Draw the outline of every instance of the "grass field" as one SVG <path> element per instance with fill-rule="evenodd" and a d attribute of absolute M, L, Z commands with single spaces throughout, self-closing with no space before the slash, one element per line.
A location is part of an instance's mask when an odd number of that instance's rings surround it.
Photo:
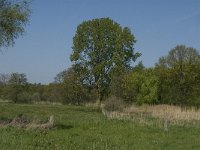
<path fill-rule="evenodd" d="M 13 118 L 19 114 L 23 114 L 31 118 L 37 118 L 41 120 L 47 119 L 50 115 L 54 115 L 55 123 L 55 127 L 51 129 L 31 129 L 12 127 L 0 127 L 0 150 L 30 150 L 28 149 L 36 150 L 42 149 L 46 150 L 50 149 L 67 150 L 133 150 L 188 150 L 193 149 L 200 150 L 200 127 L 193 127 L 173 125 L 171 126 L 169 131 L 165 132 L 162 127 L 149 124 L 141 124 L 140 122 L 132 120 L 126 120 L 108 119 L 97 109 L 92 107 L 78 106 L 48 105 L 30 105 L 20 104 L 0 103 L 0 119 Z"/>

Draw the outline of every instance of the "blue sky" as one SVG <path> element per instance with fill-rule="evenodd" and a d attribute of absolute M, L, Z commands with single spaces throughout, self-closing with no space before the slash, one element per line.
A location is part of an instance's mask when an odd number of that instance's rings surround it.
<path fill-rule="evenodd" d="M 17 72 L 26 74 L 29 82 L 46 83 L 52 82 L 57 73 L 71 66 L 71 63 L 69 58 L 72 51 L 72 39 L 76 32 L 76 28 L 82 21 L 102 17 L 109 17 L 124 27 L 129 27 L 134 34 L 137 40 L 135 47 L 136 50 L 142 53 L 142 57 L 138 59 L 143 61 L 143 62 L 146 67 L 154 66 L 160 56 L 167 55 L 168 51 L 178 44 L 184 44 L 200 50 L 200 0 L 32 0 L 31 6 L 32 12 L 29 25 L 26 28 L 26 32 L 23 37 L 21 37 L 14 42 L 16 42 L 14 46 L 7 49 L 3 49 L 3 54 L 0 54 L 0 73 L 6 73 Z"/>

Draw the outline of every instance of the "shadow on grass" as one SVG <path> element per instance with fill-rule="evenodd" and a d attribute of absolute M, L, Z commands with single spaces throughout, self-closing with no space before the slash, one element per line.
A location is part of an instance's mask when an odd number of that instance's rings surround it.
<path fill-rule="evenodd" d="M 56 124 L 54 128 L 54 129 L 63 130 L 68 130 L 74 128 L 72 125 L 68 125 L 60 124 Z"/>

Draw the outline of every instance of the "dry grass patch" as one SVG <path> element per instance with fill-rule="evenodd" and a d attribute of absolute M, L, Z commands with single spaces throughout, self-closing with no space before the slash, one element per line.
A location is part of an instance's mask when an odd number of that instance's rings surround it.
<path fill-rule="evenodd" d="M 158 118 L 166 118 L 171 121 L 179 120 L 190 121 L 195 120 L 200 121 L 200 110 L 198 110 L 193 107 L 184 107 L 168 105 L 152 105 L 134 106 L 134 105 L 125 109 L 124 110 L 125 113 L 138 113 L 151 114 L 151 116 Z"/>
<path fill-rule="evenodd" d="M 21 128 L 32 129 L 36 128 L 45 129 L 49 129 L 54 127 L 54 116 L 50 116 L 47 122 L 43 123 L 38 123 L 40 122 L 35 120 L 37 119 L 31 120 L 27 117 L 22 114 L 20 114 L 18 115 L 12 119 L 5 119 L 5 118 L 0 120 L 0 127 L 14 127 Z"/>
<path fill-rule="evenodd" d="M 180 125 L 195 125 L 195 126 L 200 124 L 200 110 L 197 109 L 193 107 L 184 107 L 168 105 L 145 105 L 139 106 L 134 105 L 125 108 L 121 111 L 107 111 L 103 106 L 102 111 L 102 113 L 109 118 L 125 119 L 134 120 L 139 122 L 142 124 L 148 124 L 162 126 L 164 125 L 165 129 L 169 124 Z"/>

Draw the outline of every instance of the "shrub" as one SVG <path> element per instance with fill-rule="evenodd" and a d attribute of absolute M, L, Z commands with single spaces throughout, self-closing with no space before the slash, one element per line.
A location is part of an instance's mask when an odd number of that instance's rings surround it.
<path fill-rule="evenodd" d="M 26 92 L 21 92 L 23 93 L 18 94 L 17 98 L 17 102 L 20 103 L 31 103 L 31 99 L 32 101 L 31 97 L 32 98 L 30 93 Z"/>
<path fill-rule="evenodd" d="M 36 92 L 32 94 L 31 99 L 32 102 L 37 102 L 41 101 L 41 98 L 39 93 L 37 92 Z"/>
<path fill-rule="evenodd" d="M 124 102 L 119 98 L 115 97 L 116 96 L 112 96 L 106 100 L 104 104 L 104 109 L 108 111 L 122 111 L 125 106 Z"/>

